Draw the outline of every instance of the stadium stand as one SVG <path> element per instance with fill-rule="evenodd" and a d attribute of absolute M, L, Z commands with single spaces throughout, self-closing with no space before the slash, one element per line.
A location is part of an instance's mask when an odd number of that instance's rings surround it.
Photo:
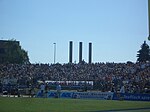
<path fill-rule="evenodd" d="M 0 64 L 0 91 L 1 93 L 5 91 L 6 93 L 6 91 L 12 94 L 12 92 L 20 90 L 25 89 L 25 90 L 30 92 L 30 94 L 34 87 L 35 88 L 39 88 L 39 82 L 42 81 L 53 81 L 53 84 L 52 82 L 48 84 L 51 90 L 53 87 L 51 86 L 54 86 L 57 81 L 64 81 L 61 85 L 63 90 L 65 86 L 66 87 L 75 89 L 80 89 L 80 87 L 84 87 L 85 90 L 89 89 L 92 90 L 98 90 L 102 92 L 109 92 L 107 91 L 115 92 L 119 92 L 123 85 L 125 90 L 123 91 L 126 93 L 150 93 L 150 62 L 140 63 L 134 63 L 130 62 L 124 63 L 94 63 L 90 64 L 83 62 L 85 63 L 72 64 L 74 63 L 61 64 L 57 63 L 57 64 L 7 64 Z M 94 84 L 86 83 L 79 83 L 81 80 L 81 82 L 86 81 L 84 82 L 92 81 L 93 83 Z M 64 83 L 68 81 L 70 81 L 70 83 Z M 14 93 L 17 94 L 21 94 L 18 92 Z M 75 82 L 79 80 L 78 84 Z M 76 86 L 78 88 L 72 88 Z M 88 86 L 92 86 L 91 88 Z"/>

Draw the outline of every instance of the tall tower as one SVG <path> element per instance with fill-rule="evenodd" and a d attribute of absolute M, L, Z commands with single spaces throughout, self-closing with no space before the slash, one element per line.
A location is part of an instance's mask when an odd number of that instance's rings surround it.
<path fill-rule="evenodd" d="M 82 42 L 79 42 L 79 63 L 83 62 L 82 61 Z"/>
<path fill-rule="evenodd" d="M 69 63 L 72 63 L 73 49 L 73 41 L 70 41 L 69 46 Z"/>
<path fill-rule="evenodd" d="M 92 63 L 92 43 L 89 43 L 89 63 Z"/>

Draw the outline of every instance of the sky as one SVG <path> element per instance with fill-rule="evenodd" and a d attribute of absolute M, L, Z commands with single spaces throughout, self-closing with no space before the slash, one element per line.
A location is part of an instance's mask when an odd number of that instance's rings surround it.
<path fill-rule="evenodd" d="M 83 42 L 83 59 L 88 63 L 88 46 L 89 42 L 92 42 L 92 62 L 108 62 L 123 63 L 129 61 L 136 62 L 137 58 L 136 56 L 138 51 L 145 40 L 146 40 L 148 45 L 150 45 L 150 41 L 147 40 L 148 34 L 148 5 L 147 0 L 0 0 L 0 39 L 2 40 L 15 39 L 20 42 L 22 48 L 28 52 L 29 58 L 31 63 L 54 63 L 54 43 L 56 43 L 56 62 L 63 63 L 68 63 L 69 51 L 69 41 L 73 41 L 73 62 L 78 63 L 79 59 L 79 42 Z"/>

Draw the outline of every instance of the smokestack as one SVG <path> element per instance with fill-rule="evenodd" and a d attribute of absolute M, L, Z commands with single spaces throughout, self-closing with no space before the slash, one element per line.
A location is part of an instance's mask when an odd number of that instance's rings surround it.
<path fill-rule="evenodd" d="M 74 42 L 70 41 L 69 50 L 69 63 L 72 63 L 73 49 L 73 43 Z"/>
<path fill-rule="evenodd" d="M 92 43 L 89 43 L 89 63 L 92 63 Z"/>
<path fill-rule="evenodd" d="M 79 63 L 83 62 L 82 61 L 82 42 L 79 42 Z"/>

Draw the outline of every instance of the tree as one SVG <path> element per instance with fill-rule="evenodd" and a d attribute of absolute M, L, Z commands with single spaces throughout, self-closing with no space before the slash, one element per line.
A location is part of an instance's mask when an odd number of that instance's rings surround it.
<path fill-rule="evenodd" d="M 141 46 L 141 48 L 138 52 L 137 57 L 138 57 L 137 61 L 139 62 L 143 62 L 150 61 L 150 49 L 147 43 L 146 42 L 145 40 L 144 42 Z"/>
<path fill-rule="evenodd" d="M 0 62 L 1 63 L 13 63 L 18 64 L 29 63 L 29 59 L 27 51 L 26 51 L 23 49 L 21 47 L 19 43 L 20 42 L 13 39 L 11 40 L 5 41 L 4 48 L 5 46 L 5 53 L 3 54 L 3 58 L 2 62 Z"/>

